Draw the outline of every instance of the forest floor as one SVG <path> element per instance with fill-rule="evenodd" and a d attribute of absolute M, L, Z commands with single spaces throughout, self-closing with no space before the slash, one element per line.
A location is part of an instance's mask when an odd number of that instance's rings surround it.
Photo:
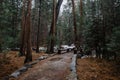
<path fill-rule="evenodd" d="M 12 80 L 68 80 L 67 77 L 70 73 L 70 67 L 71 59 L 73 55 L 73 54 L 71 51 L 70 53 L 60 54 L 62 55 L 57 55 L 53 56 L 41 61 L 34 65 L 33 66 L 32 68 L 28 69 L 29 70 L 25 72 L 16 79 L 9 79 Z M 77 59 L 77 68 L 78 80 L 120 80 L 120 62 L 110 61 L 103 60 L 94 58 L 85 58 L 83 59 Z M 24 65 L 24 57 L 18 57 L 18 52 L 16 51 L 10 51 L 4 58 L 4 55 L 0 55 L 0 80 L 2 79 L 2 77 L 9 75 L 16 70 Z M 36 54 L 34 51 L 33 53 L 33 61 L 39 57 L 43 55 L 44 55 L 44 53 Z"/>
<path fill-rule="evenodd" d="M 94 58 L 85 58 L 83 59 L 77 59 L 77 68 L 78 80 L 120 80 L 120 62 L 110 61 L 103 60 Z"/>
<path fill-rule="evenodd" d="M 71 59 L 73 55 L 73 53 L 69 52 L 71 53 L 67 53 L 59 55 L 59 54 L 48 58 L 39 62 L 32 67 L 34 68 L 30 68 L 27 72 L 23 73 L 20 77 L 17 78 L 17 80 L 67 80 L 67 76 L 70 74 L 70 67 Z"/>
<path fill-rule="evenodd" d="M 20 52 L 16 51 L 9 51 L 6 55 L 0 54 L 0 80 L 5 76 L 7 76 L 11 74 L 13 72 L 20 68 L 24 65 L 24 61 L 25 57 L 19 57 L 18 54 Z M 44 55 L 44 53 L 40 53 L 36 54 L 35 52 L 32 53 L 33 57 L 33 61 L 34 60 L 39 57 L 43 55 Z"/>

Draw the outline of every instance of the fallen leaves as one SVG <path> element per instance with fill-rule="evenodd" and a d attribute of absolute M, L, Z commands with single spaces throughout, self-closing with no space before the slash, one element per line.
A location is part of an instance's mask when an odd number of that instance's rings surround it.
<path fill-rule="evenodd" d="M 120 80 L 120 71 L 115 71 L 117 70 L 116 66 L 119 66 L 113 61 L 109 62 L 109 61 L 99 59 L 91 58 L 87 58 L 85 59 L 78 59 L 77 62 L 78 66 L 77 64 L 77 70 L 78 78 L 81 80 Z"/>

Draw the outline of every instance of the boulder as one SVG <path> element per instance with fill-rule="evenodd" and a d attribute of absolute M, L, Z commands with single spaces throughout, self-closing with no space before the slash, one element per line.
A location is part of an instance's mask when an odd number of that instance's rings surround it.
<path fill-rule="evenodd" d="M 17 71 L 24 72 L 28 70 L 28 68 L 24 66 L 19 69 L 17 69 L 19 70 Z"/>
<path fill-rule="evenodd" d="M 30 64 L 25 64 L 24 66 L 28 68 L 32 68 L 32 65 Z"/>
<path fill-rule="evenodd" d="M 38 63 L 40 61 L 36 60 L 32 62 L 31 61 L 30 65 L 33 65 Z"/>
<path fill-rule="evenodd" d="M 17 78 L 21 73 L 18 71 L 16 71 L 9 76 L 12 77 Z"/>

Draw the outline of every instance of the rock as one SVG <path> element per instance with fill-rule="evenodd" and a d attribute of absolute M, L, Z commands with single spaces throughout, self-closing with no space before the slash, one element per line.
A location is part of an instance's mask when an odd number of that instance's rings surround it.
<path fill-rule="evenodd" d="M 43 60 L 47 58 L 47 56 L 42 56 L 37 59 L 39 60 Z"/>
<path fill-rule="evenodd" d="M 37 59 L 39 60 L 43 60 L 45 58 L 42 56 Z"/>
<path fill-rule="evenodd" d="M 21 68 L 17 71 L 24 72 L 28 70 L 28 68 L 24 66 L 24 67 Z"/>
<path fill-rule="evenodd" d="M 77 58 L 80 58 L 84 55 L 81 54 L 77 54 Z"/>
<path fill-rule="evenodd" d="M 48 56 L 43 56 L 43 59 L 46 59 L 47 57 Z"/>
<path fill-rule="evenodd" d="M 85 55 L 81 57 L 81 59 L 88 58 L 88 57 L 89 56 Z"/>
<path fill-rule="evenodd" d="M 30 64 L 25 64 L 24 66 L 28 68 L 32 68 L 32 65 Z"/>
<path fill-rule="evenodd" d="M 33 51 L 36 51 L 36 48 L 32 48 Z"/>
<path fill-rule="evenodd" d="M 31 61 L 30 65 L 33 65 L 38 63 L 40 61 L 37 60 L 32 62 Z"/>
<path fill-rule="evenodd" d="M 55 53 L 54 54 L 50 54 L 46 57 L 50 56 L 49 57 L 55 56 L 53 55 L 57 55 Z"/>
<path fill-rule="evenodd" d="M 11 48 L 11 51 L 19 51 L 21 49 L 19 48 Z"/>
<path fill-rule="evenodd" d="M 20 74 L 20 72 L 18 71 L 16 71 L 9 76 L 12 77 L 17 78 Z"/>

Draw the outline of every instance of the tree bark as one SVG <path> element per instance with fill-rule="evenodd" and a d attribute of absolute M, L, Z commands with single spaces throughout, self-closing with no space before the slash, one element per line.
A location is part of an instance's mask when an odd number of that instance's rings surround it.
<path fill-rule="evenodd" d="M 39 14 L 38 25 L 37 38 L 37 44 L 36 53 L 39 53 L 39 49 L 40 39 L 39 40 L 40 34 L 39 36 L 40 32 L 40 26 L 41 22 L 40 24 L 41 11 L 41 0 L 39 0 Z"/>
<path fill-rule="evenodd" d="M 26 32 L 25 27 L 26 21 L 25 8 L 26 0 L 23 0 L 23 4 L 22 13 L 22 20 L 21 24 L 22 28 L 21 35 L 21 43 L 20 52 L 19 56 L 25 56 L 25 38 L 26 34 L 25 36 Z"/>
<path fill-rule="evenodd" d="M 63 0 L 59 0 L 56 6 L 56 0 L 53 0 L 53 17 L 51 26 L 49 36 L 50 34 L 50 40 L 48 41 L 48 45 L 47 52 L 49 53 L 53 53 L 54 51 L 55 40 L 56 32 L 56 26 L 57 20 L 59 13 L 61 5 Z"/>
<path fill-rule="evenodd" d="M 50 41 L 50 48 L 49 52 L 52 53 L 54 52 L 54 46 L 55 34 L 55 25 L 56 13 L 56 0 L 53 0 L 53 18 L 50 31 L 50 36 L 51 40 Z"/>
<path fill-rule="evenodd" d="M 32 61 L 32 57 L 31 44 L 31 1 L 33 0 L 28 0 L 28 6 L 27 10 L 28 8 L 26 23 L 27 21 L 26 28 L 27 28 L 26 33 L 26 45 L 27 43 L 26 48 L 26 57 L 24 63 L 26 63 Z"/>
<path fill-rule="evenodd" d="M 106 1 L 102 0 L 101 1 L 102 14 L 103 18 L 102 23 L 102 32 L 103 30 L 102 34 L 103 32 L 102 37 L 102 49 L 103 47 L 102 52 L 102 58 L 107 59 L 107 57 L 106 50 L 107 52 L 106 43 L 106 31 L 107 33 L 106 26 L 107 28 L 106 23 L 106 19 L 105 15 L 106 17 L 105 12 L 106 8 L 105 10 L 106 5 L 102 3 L 106 3 L 104 2 Z"/>
<path fill-rule="evenodd" d="M 82 37 L 83 39 L 82 34 L 82 32 L 83 28 L 82 30 L 83 26 L 83 4 L 82 0 L 80 0 L 80 25 L 79 29 L 80 27 L 79 32 L 79 39 L 77 40 L 79 40 L 78 44 L 81 45 L 82 45 Z"/>
<path fill-rule="evenodd" d="M 0 52 L 2 52 L 2 36 L 1 33 L 2 35 L 2 30 L 0 30 Z M 0 16 L 2 14 L 3 8 L 4 7 L 0 7 Z M 3 1 L 4 0 L 0 0 L 0 5 L 2 5 Z M 2 23 L 0 19 L 0 28 L 2 25 Z"/>
<path fill-rule="evenodd" d="M 58 18 L 58 17 L 61 5 L 63 1 L 64 0 L 58 0 L 58 2 L 56 8 L 56 23 Z"/>
<path fill-rule="evenodd" d="M 80 0 L 80 16 L 83 16 L 83 5 L 82 0 Z"/>
<path fill-rule="evenodd" d="M 73 16 L 73 20 L 74 32 L 74 43 L 76 47 L 77 45 L 77 28 L 76 25 L 77 27 L 76 22 L 75 9 L 75 5 L 74 0 L 72 0 L 72 8 Z"/>

